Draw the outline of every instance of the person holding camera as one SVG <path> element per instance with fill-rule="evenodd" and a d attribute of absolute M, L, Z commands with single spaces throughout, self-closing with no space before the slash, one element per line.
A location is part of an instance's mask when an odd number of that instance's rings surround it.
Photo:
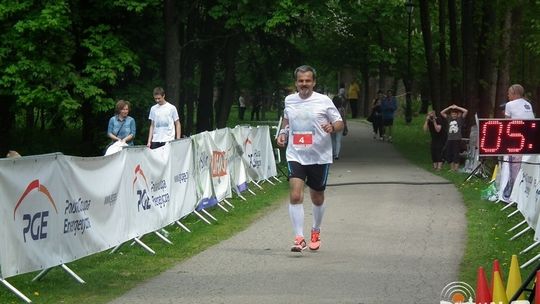
<path fill-rule="evenodd" d="M 430 111 L 427 115 L 423 127 L 424 132 L 430 131 L 431 142 L 430 149 L 431 153 L 431 157 L 433 164 L 433 169 L 439 172 L 442 168 L 443 162 L 443 151 L 446 140 L 446 133 L 443 129 L 443 119 L 437 116 L 435 111 Z"/>
<path fill-rule="evenodd" d="M 465 118 L 468 112 L 468 110 L 462 107 L 453 104 L 441 111 L 441 116 L 447 120 L 448 131 L 447 134 L 447 151 L 448 161 L 451 166 L 451 171 L 457 172 L 459 167 L 460 157 L 460 148 L 462 136 L 461 134 L 465 123 Z"/>

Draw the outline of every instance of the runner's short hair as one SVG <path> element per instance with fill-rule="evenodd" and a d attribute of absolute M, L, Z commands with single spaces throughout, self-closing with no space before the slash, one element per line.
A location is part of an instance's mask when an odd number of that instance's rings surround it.
<path fill-rule="evenodd" d="M 297 67 L 294 72 L 294 78 L 296 81 L 298 73 L 301 73 L 312 72 L 313 76 L 313 80 L 316 80 L 316 70 L 312 67 L 308 65 L 304 65 Z"/>

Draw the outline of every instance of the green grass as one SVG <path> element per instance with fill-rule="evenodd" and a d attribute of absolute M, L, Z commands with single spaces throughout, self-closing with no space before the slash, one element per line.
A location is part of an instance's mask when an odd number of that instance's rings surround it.
<path fill-rule="evenodd" d="M 269 211 L 278 207 L 280 202 L 284 201 L 288 193 L 288 183 L 284 181 L 273 186 L 268 183 L 263 184 L 264 190 L 258 190 L 250 187 L 257 195 L 245 194 L 247 202 L 237 198 L 230 201 L 236 207 L 228 213 L 216 207 L 211 213 L 219 220 L 209 225 L 192 215 L 181 221 L 193 232 L 189 233 L 180 230 L 178 226 L 172 226 L 166 227 L 173 245 L 168 245 L 152 234 L 146 235 L 142 240 L 155 251 L 157 255 L 151 255 L 138 246 L 130 246 L 129 242 L 123 245 L 117 253 L 111 255 L 108 251 L 97 254 L 69 263 L 68 266 L 86 281 L 86 284 L 79 284 L 58 267 L 51 270 L 44 278 L 36 282 L 30 282 L 37 273 L 25 274 L 9 278 L 8 281 L 27 296 L 35 303 L 70 303 L 87 304 L 105 303 L 119 296 L 143 281 L 155 276 L 164 271 L 211 246 L 229 238 L 245 228 Z M 0 290 L 0 303 L 21 303 L 18 298 L 2 286 Z"/>
<path fill-rule="evenodd" d="M 475 288 L 476 284 L 476 273 L 479 267 L 484 267 L 489 280 L 492 274 L 492 264 L 495 259 L 499 260 L 504 280 L 508 277 L 511 256 L 528 247 L 533 241 L 533 235 L 532 230 L 514 241 L 509 240 L 513 235 L 526 227 L 525 224 L 512 232 L 506 232 L 524 219 L 520 214 L 507 219 L 507 215 L 517 209 L 513 206 L 501 212 L 502 204 L 495 204 L 480 198 L 480 192 L 487 187 L 489 181 L 474 177 L 465 183 L 468 174 L 448 172 L 448 165 L 440 172 L 434 172 L 431 168 L 431 161 L 429 151 L 429 133 L 424 133 L 422 127 L 424 116 L 414 118 L 410 125 L 405 124 L 403 118 L 396 119 L 393 131 L 395 147 L 408 159 L 415 164 L 454 183 L 457 189 L 461 192 L 466 209 L 467 229 L 466 247 L 463 260 L 460 266 L 459 280 L 466 282 Z M 517 255 L 521 266 L 538 253 L 538 247 L 522 255 Z M 522 278 L 525 279 L 538 263 L 534 263 L 521 271 Z"/>

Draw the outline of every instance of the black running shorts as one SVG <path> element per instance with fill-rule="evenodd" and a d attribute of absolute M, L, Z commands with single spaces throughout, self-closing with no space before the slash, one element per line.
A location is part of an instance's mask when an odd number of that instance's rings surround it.
<path fill-rule="evenodd" d="M 312 189 L 316 191 L 324 191 L 326 187 L 327 178 L 330 164 L 323 164 L 303 165 L 297 162 L 293 161 L 288 161 L 289 178 L 297 178 L 301 179 Z"/>

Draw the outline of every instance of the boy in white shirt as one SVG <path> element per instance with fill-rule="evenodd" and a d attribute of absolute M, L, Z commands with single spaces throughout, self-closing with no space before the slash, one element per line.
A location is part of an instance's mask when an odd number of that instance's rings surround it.
<path fill-rule="evenodd" d="M 165 93 L 162 87 L 156 87 L 153 91 L 153 96 L 156 103 L 155 105 L 151 107 L 149 118 L 151 121 L 147 143 L 147 147 L 154 149 L 163 146 L 167 142 L 181 138 L 181 127 L 178 113 L 176 107 L 165 100 Z"/>

